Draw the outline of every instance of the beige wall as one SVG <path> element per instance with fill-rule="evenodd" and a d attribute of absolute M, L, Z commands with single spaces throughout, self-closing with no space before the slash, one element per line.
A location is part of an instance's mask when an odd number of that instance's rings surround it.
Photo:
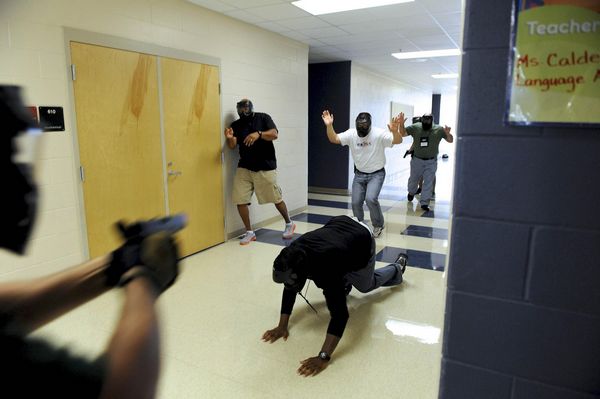
<path fill-rule="evenodd" d="M 38 223 L 26 257 L 15 257 L 0 251 L 0 279 L 27 277 L 59 270 L 85 259 L 84 228 L 76 152 L 66 51 L 63 30 L 67 27 L 195 53 L 220 60 L 221 69 L 223 126 L 228 124 L 234 119 L 236 102 L 244 96 L 253 99 L 255 110 L 270 113 L 280 131 L 280 139 L 275 142 L 279 165 L 279 178 L 289 210 L 304 207 L 307 202 L 307 101 L 308 46 L 199 7 L 182 0 L 102 0 L 0 0 L 0 84 L 19 84 L 26 88 L 26 99 L 30 105 L 52 105 L 65 107 L 66 132 L 44 134 L 43 160 L 40 166 L 41 206 Z M 243 228 L 230 198 L 232 180 L 237 161 L 237 152 L 225 150 L 226 233 Z M 274 206 L 251 206 L 251 216 L 255 223 L 277 216 Z"/>

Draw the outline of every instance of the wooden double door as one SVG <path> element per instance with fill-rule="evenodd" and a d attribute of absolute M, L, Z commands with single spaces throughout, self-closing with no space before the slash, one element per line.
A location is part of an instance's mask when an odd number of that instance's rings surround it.
<path fill-rule="evenodd" d="M 106 253 L 119 245 L 121 240 L 114 227 L 117 220 L 133 221 L 183 212 L 188 215 L 188 226 L 177 235 L 183 257 L 224 241 L 224 208 L 223 204 L 219 82 L 218 67 L 204 64 L 75 42 L 70 42 L 70 51 L 75 73 L 73 81 L 79 150 L 89 253 L 93 257 Z"/>

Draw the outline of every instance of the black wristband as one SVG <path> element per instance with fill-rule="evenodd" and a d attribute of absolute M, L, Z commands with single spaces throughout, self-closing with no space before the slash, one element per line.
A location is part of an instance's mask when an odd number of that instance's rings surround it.
<path fill-rule="evenodd" d="M 260 131 L 258 131 L 259 137 L 259 139 L 262 138 L 262 132 Z"/>

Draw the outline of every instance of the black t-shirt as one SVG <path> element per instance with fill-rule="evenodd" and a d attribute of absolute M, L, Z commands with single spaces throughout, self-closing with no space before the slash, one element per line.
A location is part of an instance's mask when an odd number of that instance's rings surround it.
<path fill-rule="evenodd" d="M 348 216 L 336 216 L 321 228 L 304 234 L 291 244 L 299 246 L 307 253 L 306 271 L 307 275 L 323 292 L 331 318 L 327 332 L 338 337 L 342 337 L 348 317 L 346 300 L 344 276 L 349 273 L 364 268 L 372 256 L 372 236 L 366 228 Z M 291 314 L 296 295 L 294 291 L 284 289 L 282 300 L 281 314 Z"/>
<path fill-rule="evenodd" d="M 254 142 L 251 146 L 247 146 L 243 143 L 245 138 L 250 134 L 259 131 L 266 131 L 272 129 L 278 129 L 269 115 L 265 113 L 254 112 L 253 116 L 236 120 L 231 125 L 239 147 L 240 161 L 239 159 L 238 167 L 246 168 L 252 171 L 265 171 L 277 169 L 277 164 L 273 142 L 260 139 Z"/>
<path fill-rule="evenodd" d="M 105 362 L 101 359 L 93 362 L 83 358 L 74 356 L 64 349 L 55 348 L 43 340 L 13 335 L 0 331 L 0 352 L 4 366 L 2 381 L 3 397 L 26 398 L 74 398 L 83 399 L 99 397 L 106 371 Z M 12 396 L 9 396 L 8 392 L 12 392 Z"/>

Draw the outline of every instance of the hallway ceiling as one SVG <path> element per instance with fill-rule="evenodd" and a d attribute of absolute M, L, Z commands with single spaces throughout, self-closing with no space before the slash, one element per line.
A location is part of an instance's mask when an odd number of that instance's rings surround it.
<path fill-rule="evenodd" d="M 314 16 L 291 4 L 293 0 L 187 0 L 193 3 L 220 13 L 277 33 L 309 45 L 309 63 L 341 61 L 350 61 L 380 75 L 435 93 L 450 93 L 456 91 L 457 79 L 435 79 L 430 76 L 436 74 L 459 73 L 460 56 L 441 57 L 425 59 L 397 60 L 390 53 L 461 48 L 462 10 L 461 0 L 415 0 L 415 2 Z"/>

